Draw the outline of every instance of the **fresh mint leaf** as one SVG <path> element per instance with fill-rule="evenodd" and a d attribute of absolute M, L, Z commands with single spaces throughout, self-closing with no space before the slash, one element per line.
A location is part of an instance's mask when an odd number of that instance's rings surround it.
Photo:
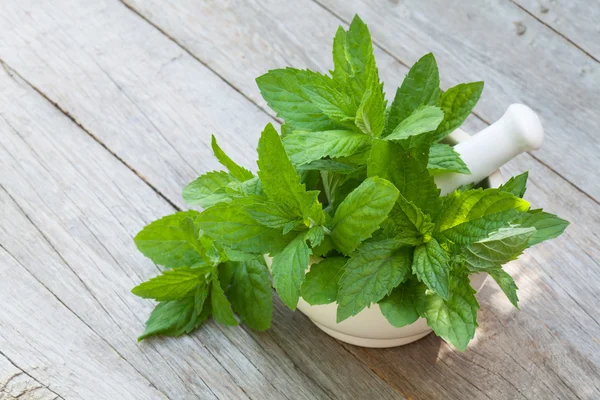
<path fill-rule="evenodd" d="M 401 241 L 406 245 L 417 246 L 431 239 L 434 226 L 429 216 L 424 214 L 420 209 L 410 202 L 400 194 L 396 203 L 390 213 L 389 218 L 392 223 L 392 232 L 390 232 L 393 236 Z"/>
<path fill-rule="evenodd" d="M 332 78 L 315 72 L 307 71 L 297 71 L 302 74 L 304 78 L 300 88 L 308 95 L 311 102 L 334 122 L 344 125 L 348 121 L 354 120 L 357 110 L 357 106 L 351 97 Z"/>
<path fill-rule="evenodd" d="M 306 164 L 327 157 L 339 157 L 350 156 L 367 148 L 371 141 L 371 137 L 362 133 L 345 130 L 331 130 L 333 131 L 311 132 L 306 132 L 298 131 L 293 134 L 286 136 L 283 141 L 286 150 L 293 164 L 298 165 Z"/>
<path fill-rule="evenodd" d="M 436 105 L 440 95 L 439 85 L 440 87 L 439 74 L 437 64 L 433 55 L 430 53 L 421 58 L 409 71 L 401 86 L 397 91 L 393 102 L 390 108 L 386 123 L 384 132 L 382 136 L 386 136 L 394 130 L 398 125 L 402 121 L 412 114 L 419 107 L 425 105 Z"/>
<path fill-rule="evenodd" d="M 330 236 L 325 236 L 323 241 L 317 246 L 312 248 L 313 254 L 316 257 L 323 257 L 335 249 L 335 245 L 332 240 Z"/>
<path fill-rule="evenodd" d="M 211 146 L 214 154 L 220 163 L 227 168 L 231 175 L 231 176 L 240 181 L 246 181 L 253 178 L 253 174 L 248 170 L 242 167 L 237 164 L 220 148 L 214 135 L 212 136 Z"/>
<path fill-rule="evenodd" d="M 508 262 L 515 259 L 525 250 L 532 235 L 536 232 L 535 228 L 520 228 L 513 227 L 501 229 L 486 238 L 473 243 L 464 248 L 463 254 L 468 268 L 473 271 L 486 271 L 491 268 L 499 267 Z"/>
<path fill-rule="evenodd" d="M 197 211 L 189 210 L 191 211 L 180 212 L 164 217 L 148 225 L 135 236 L 134 240 L 138 250 L 157 264 L 170 268 L 193 264 L 203 261 L 201 257 L 194 246 L 195 246 L 197 231 L 191 233 L 186 223 L 187 219 L 195 220 L 201 215 Z"/>
<path fill-rule="evenodd" d="M 448 299 L 449 295 L 450 258 L 447 252 L 442 248 L 437 240 L 432 239 L 426 243 L 420 245 L 415 249 L 412 267 L 413 272 L 421 282 L 444 299 Z"/>
<path fill-rule="evenodd" d="M 339 126 L 326 115 L 311 101 L 310 96 L 302 90 L 302 85 L 307 82 L 306 72 L 294 69 L 289 68 L 285 69 L 272 70 L 256 79 L 261 94 L 268 104 L 277 114 L 277 116 L 285 120 L 287 126 L 293 129 L 309 131 L 321 131 L 339 128 Z"/>
<path fill-rule="evenodd" d="M 517 176 L 511 178 L 504 184 L 499 187 L 499 189 L 510 193 L 519 198 L 523 198 L 524 194 L 526 190 L 526 185 L 528 177 L 528 171 Z"/>
<path fill-rule="evenodd" d="M 291 225 L 292 229 L 302 222 L 302 219 L 291 213 L 286 207 L 285 209 L 276 203 L 268 201 L 257 201 L 247 205 L 244 209 L 255 221 L 267 227 L 277 229 L 284 229 Z"/>
<path fill-rule="evenodd" d="M 487 270 L 490 275 L 496 282 L 508 298 L 511 303 L 518 309 L 518 299 L 517 292 L 518 288 L 513 278 L 506 272 L 502 268 L 498 267 Z"/>
<path fill-rule="evenodd" d="M 140 341 L 154 335 L 177 336 L 190 332 L 202 324 L 210 314 L 211 312 L 203 309 L 196 313 L 196 304 L 194 296 L 189 296 L 180 300 L 170 301 L 165 301 L 158 304 L 151 314 L 146 324 L 146 328 L 144 332 L 137 340 Z"/>
<path fill-rule="evenodd" d="M 401 284 L 393 290 L 391 294 L 385 297 L 378 303 L 381 311 L 391 325 L 398 328 L 408 325 L 416 321 L 424 311 L 425 294 L 427 287 L 421 283 L 412 281 Z"/>
<path fill-rule="evenodd" d="M 445 144 L 435 143 L 430 148 L 427 169 L 434 174 L 450 172 L 455 172 L 463 174 L 470 174 L 470 171 L 460 156 L 451 146 Z"/>
<path fill-rule="evenodd" d="M 333 43 L 333 54 L 334 70 L 331 72 L 334 79 L 342 85 L 349 85 L 349 79 L 353 74 L 351 67 L 346 57 L 346 31 L 340 26 L 337 31 Z"/>
<path fill-rule="evenodd" d="M 329 257 L 311 266 L 310 271 L 306 274 L 305 279 L 301 287 L 301 294 L 303 299 L 311 305 L 328 304 L 336 301 L 338 290 L 338 282 L 340 278 L 342 268 L 346 263 L 347 259 L 342 257 Z"/>
<path fill-rule="evenodd" d="M 473 82 L 460 84 L 449 89 L 440 95 L 439 105 L 444 114 L 444 118 L 436 131 L 435 140 L 440 140 L 449 134 L 461 125 L 472 111 L 479 99 L 483 90 L 484 82 Z"/>
<path fill-rule="evenodd" d="M 367 241 L 351 257 L 343 268 L 341 277 L 339 281 L 337 317 L 338 323 L 358 313 L 372 303 L 376 303 L 391 292 L 394 288 L 407 279 L 410 275 L 411 256 L 412 248 L 399 248 L 398 242 L 394 240 L 385 240 L 381 241 Z"/>
<path fill-rule="evenodd" d="M 388 180 L 393 183 L 403 196 L 409 201 L 413 203 L 425 213 L 433 215 L 439 206 L 439 191 L 433 179 L 427 170 L 426 162 L 416 158 L 412 152 L 395 143 L 384 140 L 374 140 L 372 146 L 370 156 L 368 160 L 367 171 L 368 176 L 377 176 Z"/>
<path fill-rule="evenodd" d="M 529 212 L 523 213 L 515 220 L 513 222 L 523 228 L 532 227 L 536 229 L 535 233 L 529 238 L 528 247 L 532 246 L 547 240 L 555 238 L 562 234 L 569 224 L 569 222 L 558 217 L 558 216 L 538 210 L 530 210 Z"/>
<path fill-rule="evenodd" d="M 280 252 L 274 255 L 271 269 L 273 276 L 273 285 L 282 301 L 291 309 L 295 311 L 300 295 L 300 288 L 304 280 L 305 272 L 308 267 L 309 259 L 311 252 L 306 242 L 306 233 L 300 233 Z"/>
<path fill-rule="evenodd" d="M 232 310 L 231 305 L 226 296 L 218 280 L 219 279 L 213 279 L 211 283 L 211 300 L 212 314 L 215 321 L 222 324 L 230 326 L 234 326 L 238 325 Z"/>
<path fill-rule="evenodd" d="M 246 210 L 248 203 L 248 199 L 242 198 L 234 200 L 229 203 L 221 203 L 204 210 L 198 217 L 196 221 L 197 226 L 211 237 L 219 238 L 219 242 L 228 247 L 234 250 L 240 250 L 245 252 L 262 254 L 270 252 L 283 246 L 292 238 L 282 234 L 280 229 L 269 228 L 253 219 Z"/>
<path fill-rule="evenodd" d="M 379 226 L 386 218 L 393 206 L 398 196 L 398 191 L 390 182 L 380 178 L 374 177 L 367 179 L 344 199 L 337 209 L 332 222 L 332 232 L 331 237 L 339 250 L 347 255 L 353 252 L 363 240 L 367 239 Z"/>
<path fill-rule="evenodd" d="M 365 23 L 356 15 L 355 15 L 345 36 L 345 53 L 351 72 L 351 84 L 354 90 L 355 98 L 359 101 L 363 98 L 364 94 L 370 87 L 370 83 L 374 81 L 378 81 L 378 73 L 375 62 L 371 37 L 368 29 Z"/>
<path fill-rule="evenodd" d="M 345 175 L 353 173 L 357 168 L 353 166 L 333 160 L 327 159 L 317 159 L 306 164 L 296 165 L 296 171 L 325 171 L 332 172 L 340 174 Z M 289 149 L 287 153 L 291 153 Z M 285 140 L 284 143 L 285 146 Z"/>
<path fill-rule="evenodd" d="M 258 155 L 259 176 L 261 180 L 263 190 L 270 200 L 296 213 L 297 216 L 307 220 L 312 219 L 316 224 L 320 224 L 325 220 L 321 205 L 317 201 L 318 192 L 313 191 L 307 192 L 304 185 L 300 183 L 299 177 L 288 157 L 279 136 L 272 125 L 268 123 L 259 140 Z"/>
<path fill-rule="evenodd" d="M 434 331 L 439 336 L 452 344 L 461 351 L 465 350 L 469 342 L 474 336 L 477 325 L 477 313 L 479 305 L 475 297 L 475 290 L 471 287 L 467 277 L 453 276 L 450 283 L 450 297 L 446 300 L 436 293 L 431 291 L 426 294 L 424 314 L 428 324 Z"/>
<path fill-rule="evenodd" d="M 400 141 L 408 144 L 404 147 L 413 147 L 412 142 L 419 140 L 421 135 L 427 134 L 429 132 L 435 131 L 444 118 L 444 114 L 440 108 L 433 106 L 420 106 L 411 114 L 400 122 L 397 126 L 385 139 L 388 140 Z"/>
<path fill-rule="evenodd" d="M 307 239 L 312 247 L 315 247 L 321 244 L 322 241 L 324 240 L 325 236 L 324 230 L 322 226 L 314 226 L 307 231 L 306 236 Z"/>
<path fill-rule="evenodd" d="M 225 190 L 228 195 L 232 198 L 242 197 L 254 195 L 265 195 L 262 189 L 262 185 L 258 177 L 253 177 L 253 178 L 242 182 L 238 181 L 234 181 L 228 184 Z"/>
<path fill-rule="evenodd" d="M 261 256 L 241 262 L 235 262 L 231 263 L 232 276 L 231 285 L 226 293 L 231 303 L 234 310 L 239 316 L 242 321 L 251 328 L 259 331 L 263 331 L 269 328 L 271 324 L 273 309 L 271 284 L 269 271 Z"/>
<path fill-rule="evenodd" d="M 136 296 L 153 299 L 158 301 L 177 300 L 184 298 L 201 283 L 203 282 L 206 271 L 201 268 L 180 267 L 175 269 L 163 271 L 161 275 L 155 277 L 135 287 L 132 291 Z"/>
<path fill-rule="evenodd" d="M 440 241 L 449 241 L 460 247 L 485 238 L 491 233 L 508 226 L 518 217 L 520 212 L 529 210 L 529 203 L 506 192 L 496 189 L 473 189 L 462 192 L 456 191 L 447 195 L 445 199 L 441 210 L 437 217 L 434 235 Z"/>
<path fill-rule="evenodd" d="M 356 113 L 355 124 L 363 133 L 376 137 L 380 136 L 383 131 L 385 123 L 385 113 L 386 103 L 383 91 L 383 86 L 380 82 L 375 64 L 374 57 L 367 62 L 367 68 L 370 72 L 368 75 L 369 79 L 367 83 L 367 89 L 363 97 Z"/>
<path fill-rule="evenodd" d="M 224 291 L 227 293 L 233 279 L 234 272 L 234 262 L 230 260 L 221 264 L 217 266 L 217 275 L 220 283 Z M 253 257 L 259 257 L 261 256 L 253 255 Z M 245 260 L 247 257 L 242 258 Z M 243 254 L 247 256 L 244 252 Z"/>
<path fill-rule="evenodd" d="M 234 177 L 223 171 L 213 171 L 200 176 L 189 184 L 183 190 L 183 198 L 187 204 L 194 205 L 198 205 L 204 208 L 209 207 L 220 202 L 226 202 L 230 200 L 230 195 L 227 194 L 226 187 L 231 183 L 236 181 Z"/>

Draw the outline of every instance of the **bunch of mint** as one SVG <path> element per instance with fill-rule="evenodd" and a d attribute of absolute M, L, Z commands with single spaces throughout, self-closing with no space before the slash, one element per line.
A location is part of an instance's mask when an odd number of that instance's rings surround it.
<path fill-rule="evenodd" d="M 258 144 L 258 176 L 232 161 L 212 138 L 213 153 L 227 171 L 207 172 L 182 190 L 187 203 L 205 208 L 202 212 L 192 210 L 167 216 L 146 226 L 134 239 L 139 250 L 157 264 L 167 267 L 162 274 L 132 289 L 134 294 L 159 301 L 140 339 L 156 334 L 176 336 L 194 330 L 210 317 L 225 325 L 237 325 L 239 320 L 255 330 L 266 330 L 272 322 L 272 284 L 282 301 L 293 310 L 301 297 L 312 305 L 336 302 L 338 323 L 376 302 L 392 326 L 401 327 L 424 317 L 436 334 L 463 351 L 474 334 L 479 306 L 469 281 L 469 274 L 485 272 L 491 275 L 513 304 L 517 307 L 517 286 L 501 266 L 517 257 L 528 247 L 561 234 L 569 223 L 553 215 L 531 208 L 523 198 L 527 173 L 511 179 L 498 189 L 464 187 L 442 197 L 432 176 L 443 172 L 470 173 L 452 146 L 439 142 L 464 122 L 481 95 L 483 82 L 461 84 L 441 92 L 437 64 L 432 54 L 425 55 L 411 69 L 388 107 L 375 62 L 370 34 L 365 24 L 356 16 L 347 32 L 341 26 L 335 36 L 333 48 L 334 68 L 330 75 L 290 68 L 270 71 L 256 80 L 264 99 L 284 122 L 281 137 L 270 123 L 263 131 Z M 323 257 L 306 273 L 310 255 Z M 270 272 L 265 262 L 264 254 L 273 256 Z"/>

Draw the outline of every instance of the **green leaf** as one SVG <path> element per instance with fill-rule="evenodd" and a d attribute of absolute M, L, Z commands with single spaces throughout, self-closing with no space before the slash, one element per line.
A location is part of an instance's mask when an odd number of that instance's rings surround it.
<path fill-rule="evenodd" d="M 238 324 L 231 308 L 231 304 L 226 297 L 218 279 L 213 279 L 211 286 L 211 298 L 212 314 L 215 321 L 222 324 L 230 326 L 237 326 Z"/>
<path fill-rule="evenodd" d="M 310 96 L 302 90 L 302 85 L 307 82 L 307 72 L 289 68 L 285 69 L 272 70 L 256 79 L 260 91 L 270 108 L 277 112 L 277 116 L 285 120 L 286 124 L 293 129 L 312 131 L 321 131 L 339 128 L 339 126 L 320 110 L 316 105 L 312 103 Z"/>
<path fill-rule="evenodd" d="M 325 157 L 339 157 L 350 156 L 367 148 L 371 141 L 371 137 L 361 133 L 344 130 L 331 130 L 333 131 L 311 132 L 305 132 L 299 131 L 285 137 L 283 142 L 286 150 L 293 164 L 300 165 L 315 161 Z"/>
<path fill-rule="evenodd" d="M 528 172 L 525 172 L 517 176 L 512 177 L 504 184 L 499 187 L 499 189 L 510 193 L 517 197 L 522 198 L 526 190 L 526 185 L 528 177 Z"/>
<path fill-rule="evenodd" d="M 558 237 L 562 234 L 569 224 L 569 222 L 558 217 L 558 216 L 538 210 L 531 210 L 526 213 L 523 213 L 513 222 L 524 228 L 529 227 L 533 227 L 537 230 L 530 238 L 528 244 L 528 248 L 544 241 Z"/>
<path fill-rule="evenodd" d="M 449 293 L 449 284 L 450 268 L 449 263 L 450 259 L 446 251 L 442 248 L 437 240 L 433 239 L 428 242 L 419 246 L 415 249 L 412 267 L 413 272 L 418 278 L 422 282 L 430 289 L 438 294 L 444 299 L 448 299 Z"/>
<path fill-rule="evenodd" d="M 463 253 L 465 257 L 467 267 L 473 271 L 479 271 L 497 267 L 517 258 L 527 247 L 530 237 L 536 232 L 535 228 L 513 228 L 502 229 L 490 235 L 489 237 L 471 244 L 464 248 Z"/>
<path fill-rule="evenodd" d="M 298 216 L 306 219 L 310 218 L 318 224 L 323 223 L 324 217 L 321 205 L 317 201 L 318 191 L 307 192 L 291 162 L 288 158 L 280 138 L 272 125 L 268 123 L 259 140 L 258 155 L 259 176 L 261 180 L 263 190 L 270 200 L 293 212 Z"/>
<path fill-rule="evenodd" d="M 235 311 L 243 322 L 251 328 L 259 331 L 263 331 L 269 328 L 271 324 L 273 308 L 272 297 L 272 292 L 269 271 L 262 258 L 256 258 L 241 262 L 232 263 L 233 275 L 231 286 L 227 293 L 229 299 Z"/>
<path fill-rule="evenodd" d="M 277 229 L 282 229 L 291 223 L 295 226 L 303 222 L 300 218 L 289 211 L 280 206 L 276 203 L 268 201 L 257 201 L 247 205 L 244 209 L 254 220 L 267 227 Z"/>
<path fill-rule="evenodd" d="M 220 202 L 227 202 L 232 198 L 226 191 L 226 187 L 231 183 L 237 181 L 231 175 L 223 171 L 213 171 L 202 175 L 187 185 L 183 190 L 183 198 L 186 203 L 192 205 L 198 205 L 204 208 L 209 207 Z"/>
<path fill-rule="evenodd" d="M 354 119 L 357 111 L 357 107 L 353 100 L 336 81 L 327 76 L 307 70 L 308 71 L 300 71 L 303 75 L 303 81 L 300 88 L 307 94 L 311 102 L 334 122 L 343 124 Z"/>
<path fill-rule="evenodd" d="M 220 163 L 227 168 L 231 175 L 236 179 L 243 182 L 253 178 L 253 174 L 248 170 L 240 166 L 233 161 L 219 146 L 214 135 L 212 137 L 211 146 L 214 154 Z"/>
<path fill-rule="evenodd" d="M 333 55 L 334 69 L 332 73 L 333 78 L 341 84 L 347 84 L 347 80 L 353 73 L 350 65 L 346 57 L 346 31 L 340 26 L 337 31 L 333 43 Z"/>
<path fill-rule="evenodd" d="M 386 136 L 390 133 L 397 127 L 399 123 L 405 119 L 421 106 L 426 105 L 436 105 L 440 95 L 439 85 L 440 85 L 438 68 L 434 56 L 430 53 L 421 58 L 409 71 L 401 86 L 397 91 L 389 112 L 384 132 L 382 136 Z"/>
<path fill-rule="evenodd" d="M 439 190 L 427 169 L 426 162 L 416 158 L 412 152 L 393 142 L 382 140 L 374 140 L 372 146 L 370 155 L 367 166 L 367 170 L 368 176 L 377 176 L 388 180 L 393 183 L 400 192 L 408 201 L 412 202 L 425 213 L 433 215 L 438 208 L 439 200 Z"/>
<path fill-rule="evenodd" d="M 264 192 L 262 190 L 262 185 L 258 177 L 253 177 L 253 178 L 242 182 L 238 181 L 234 181 L 227 185 L 225 189 L 226 193 L 232 198 L 244 197 L 254 195 L 264 195 Z"/>
<path fill-rule="evenodd" d="M 337 300 L 338 284 L 342 269 L 348 259 L 341 257 L 331 257 L 323 260 L 318 263 L 311 266 L 310 271 L 306 274 L 305 279 L 301 287 L 301 294 L 303 299 L 311 305 L 328 304 Z"/>
<path fill-rule="evenodd" d="M 420 106 L 411 114 L 400 122 L 397 126 L 385 139 L 397 141 L 410 142 L 404 147 L 412 147 L 412 142 L 419 139 L 420 135 L 435 131 L 444 118 L 444 114 L 440 108 L 432 106 Z"/>
<path fill-rule="evenodd" d="M 312 248 L 313 254 L 316 257 L 323 257 L 327 255 L 329 253 L 334 250 L 335 246 L 332 240 L 331 241 L 331 236 L 325 236 L 323 241 L 317 246 Z"/>
<path fill-rule="evenodd" d="M 146 324 L 146 328 L 144 332 L 137 340 L 140 341 L 154 335 L 177 336 L 190 332 L 202 324 L 210 316 L 210 311 L 203 308 L 200 312 L 196 312 L 196 304 L 194 296 L 189 296 L 180 300 L 162 302 L 158 304 L 151 314 Z"/>
<path fill-rule="evenodd" d="M 207 209 L 201 213 L 196 221 L 197 226 L 207 234 L 212 237 L 219 238 L 220 243 L 235 250 L 240 250 L 245 252 L 262 254 L 267 253 L 279 248 L 290 240 L 290 236 L 282 236 L 281 230 L 267 227 L 253 219 L 245 209 L 250 199 L 244 198 L 234 200 L 229 203 L 221 203 Z"/>
<path fill-rule="evenodd" d="M 474 336 L 477 325 L 477 312 L 479 305 L 475 297 L 475 292 L 472 288 L 467 277 L 453 276 L 450 285 L 450 295 L 447 301 L 434 292 L 428 292 L 426 296 L 424 314 L 428 324 L 434 331 L 439 336 L 448 342 L 452 344 L 461 351 L 465 350 L 469 342 Z"/>
<path fill-rule="evenodd" d="M 364 133 L 376 137 L 380 135 L 384 129 L 385 119 L 385 101 L 382 84 L 379 83 L 377 73 L 373 77 L 373 81 L 368 84 L 370 89 L 366 91 L 356 113 L 355 125 Z"/>
<path fill-rule="evenodd" d="M 282 301 L 291 309 L 295 310 L 300 294 L 300 288 L 304 280 L 305 272 L 308 267 L 309 259 L 311 252 L 306 242 L 306 233 L 300 233 L 280 252 L 274 255 L 271 269 L 273 276 L 273 285 Z"/>
<path fill-rule="evenodd" d="M 373 233 L 386 218 L 398 197 L 398 191 L 390 182 L 380 178 L 374 177 L 367 179 L 344 199 L 337 209 L 332 222 L 332 231 L 331 238 L 342 253 L 349 254 L 357 248 L 359 244 Z"/>
<path fill-rule="evenodd" d="M 470 174 L 470 171 L 464 162 L 451 146 L 444 144 L 434 143 L 430 148 L 427 168 L 432 173 L 436 173 L 455 172 L 463 174 Z"/>
<path fill-rule="evenodd" d="M 325 235 L 324 230 L 322 226 L 315 226 L 311 228 L 306 232 L 306 237 L 307 239 L 310 243 L 311 247 L 315 247 L 319 245 L 324 239 Z"/>
<path fill-rule="evenodd" d="M 198 231 L 190 232 L 189 228 L 185 221 L 190 218 L 193 220 L 199 217 L 200 213 L 196 211 L 191 210 L 184 212 L 179 212 L 162 218 L 146 226 L 143 230 L 138 233 L 134 239 L 136 245 L 140 252 L 157 264 L 163 265 L 170 268 L 186 265 L 192 265 L 202 261 L 201 257 L 194 246 L 196 242 Z"/>
<path fill-rule="evenodd" d="M 493 268 L 486 271 L 492 276 L 492 277 L 496 282 L 508 298 L 511 303 L 518 309 L 518 303 L 517 288 L 516 284 L 511 276 L 501 268 Z"/>
<path fill-rule="evenodd" d="M 306 164 L 296 165 L 296 171 L 324 171 L 333 172 L 344 175 L 352 173 L 357 169 L 355 167 L 350 165 L 333 160 L 325 159 L 319 159 L 313 161 Z M 284 143 L 285 146 L 285 140 Z"/>
<path fill-rule="evenodd" d="M 132 289 L 132 293 L 137 296 L 144 298 L 150 298 L 158 301 L 173 300 L 177 300 L 181 299 L 187 295 L 199 284 L 204 281 L 204 275 L 206 271 L 200 268 L 181 267 L 175 269 L 162 271 L 162 274 L 144 282 Z"/>
<path fill-rule="evenodd" d="M 528 202 L 498 189 L 473 189 L 462 192 L 456 191 L 447 195 L 437 218 L 434 234 L 440 241 L 448 240 L 457 245 L 462 246 L 485 238 L 491 233 L 503 228 L 508 227 L 513 220 L 518 217 L 520 212 L 528 210 L 530 206 Z"/>
<path fill-rule="evenodd" d="M 423 312 L 424 304 L 425 300 L 426 286 L 418 282 L 410 281 L 400 285 L 393 290 L 391 294 L 385 297 L 378 303 L 383 314 L 391 325 L 398 328 L 408 325 L 416 321 Z"/>
<path fill-rule="evenodd" d="M 429 216 L 424 214 L 414 203 L 409 202 L 401 193 L 389 216 L 393 227 L 392 235 L 407 245 L 417 246 L 431 239 L 434 226 Z"/>
<path fill-rule="evenodd" d="M 355 15 L 345 36 L 345 53 L 351 72 L 351 83 L 354 87 L 355 98 L 360 101 L 363 97 L 370 84 L 378 74 L 374 58 L 372 42 L 369 30 L 364 22 L 356 15 Z"/>
<path fill-rule="evenodd" d="M 391 292 L 394 288 L 407 279 L 410 275 L 411 256 L 412 248 L 399 248 L 399 243 L 394 240 L 365 242 L 347 262 L 342 271 L 342 275 L 339 281 L 337 317 L 338 323 L 358 313 L 372 303 L 376 303 Z"/>
<path fill-rule="evenodd" d="M 439 105 L 444 113 L 444 118 L 436 132 L 436 140 L 440 140 L 449 134 L 461 125 L 472 111 L 479 99 L 483 90 L 484 82 L 473 82 L 460 84 L 449 89 L 440 96 Z"/>

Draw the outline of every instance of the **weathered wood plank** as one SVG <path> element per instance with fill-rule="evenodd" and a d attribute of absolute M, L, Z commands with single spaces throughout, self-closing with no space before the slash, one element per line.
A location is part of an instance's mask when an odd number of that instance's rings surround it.
<path fill-rule="evenodd" d="M 20 398 L 25 398 L 41 400 L 48 400 L 65 399 L 48 388 L 31 376 L 26 374 L 23 370 L 19 368 L 4 356 L 0 355 L 0 400 L 14 400 Z"/>
<path fill-rule="evenodd" d="M 600 9 L 599 4 L 595 2 L 576 0 L 565 1 L 555 0 L 511 0 L 533 16 L 564 37 L 596 60 L 600 61 L 600 43 L 597 38 L 600 37 L 600 26 L 597 24 L 600 17 Z"/>
<path fill-rule="evenodd" d="M 313 341 L 318 329 L 311 327 L 313 336 L 301 336 L 291 327 L 281 327 L 286 321 L 274 320 L 275 331 L 284 331 L 295 344 L 284 348 L 276 335 L 250 333 L 241 328 L 226 328 L 210 323 L 196 334 L 176 340 L 152 340 L 138 345 L 135 341 L 152 306 L 151 302 L 139 299 L 129 293 L 130 288 L 158 271 L 134 249 L 132 237 L 145 223 L 174 211 L 169 204 L 100 145 L 15 76 L 11 79 L 7 71 L 0 69 L 0 110 L 0 183 L 19 206 L 18 212 L 6 207 L 7 218 L 3 218 L 0 242 L 35 278 L 41 282 L 83 322 L 92 329 L 129 364 L 167 396 L 174 399 L 185 398 L 343 398 L 355 393 L 370 392 L 379 398 L 392 398 L 397 394 L 351 354 L 330 339 L 321 343 Z M 28 371 L 38 366 L 34 355 L 45 351 L 45 341 L 32 344 L 31 351 L 21 353 Z M 309 347 L 305 354 L 319 354 L 324 358 L 305 365 L 304 355 L 295 355 L 303 347 Z M 354 372 L 351 376 L 329 376 L 329 371 L 343 367 Z M 37 325 L 39 318 L 32 318 L 26 329 L 33 332 L 45 329 Z M 63 384 L 66 379 L 58 370 L 52 375 L 53 385 Z M 7 332 L 6 342 L 14 342 L 15 332 Z M 289 314 L 278 301 L 278 313 Z M 12 357 L 15 350 L 8 346 L 7 355 Z M 57 323 L 70 324 L 58 315 Z M 85 395 L 81 398 L 112 398 Z M 106 375 L 106 385 L 110 385 L 111 375 Z M 305 317 L 302 324 L 311 326 Z"/>
<path fill-rule="evenodd" d="M 0 230 L 0 275 L 0 301 L 2 305 L 0 337 L 0 398 L 11 398 L 19 395 L 23 398 L 85 398 L 110 399 L 121 398 L 144 399 L 166 399 L 164 395 L 158 390 L 89 326 L 76 315 L 24 266 L 5 239 L 9 235 L 19 235 L 21 251 L 37 251 L 36 240 L 43 240 L 24 216 L 5 190 L 0 186 L 0 216 L 2 223 Z M 51 254 L 37 252 L 39 269 L 54 270 L 58 262 Z M 2 126 L 2 139 L 6 137 Z M 3 150 L 2 158 L 7 156 Z"/>
<path fill-rule="evenodd" d="M 508 104 L 519 102 L 529 105 L 541 115 L 547 135 L 543 149 L 535 154 L 539 159 L 600 202 L 600 181 L 590 178 L 587 168 L 600 166 L 600 139 L 596 133 L 600 120 L 596 105 L 600 103 L 600 64 L 510 2 L 489 0 L 473 2 L 436 0 L 407 2 L 364 0 L 316 0 L 348 22 L 356 12 L 369 24 L 375 41 L 388 52 L 409 65 L 413 63 L 426 52 L 434 51 L 442 72 L 442 85 L 447 87 L 458 82 L 484 80 L 487 88 L 475 111 L 485 120 L 492 121 L 500 117 Z M 565 157 L 566 154 L 577 154 L 577 157 Z"/>

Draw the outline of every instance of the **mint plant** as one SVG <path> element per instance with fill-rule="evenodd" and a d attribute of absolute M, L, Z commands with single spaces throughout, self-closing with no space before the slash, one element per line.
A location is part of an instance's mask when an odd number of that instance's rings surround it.
<path fill-rule="evenodd" d="M 135 295 L 158 301 L 139 340 L 154 335 L 178 336 L 196 329 L 211 316 L 218 324 L 237 325 L 239 320 L 255 330 L 269 329 L 272 317 L 272 285 L 284 304 L 293 310 L 301 297 L 312 305 L 336 303 L 338 323 L 376 303 L 392 326 L 402 327 L 423 317 L 436 334 L 463 351 L 474 336 L 479 306 L 468 278 L 472 273 L 489 273 L 516 308 L 518 299 L 516 283 L 501 265 L 517 258 L 526 248 L 561 234 L 569 223 L 551 214 L 532 209 L 523 198 L 528 173 L 512 178 L 499 188 L 463 187 L 442 197 L 434 181 L 435 174 L 451 172 L 469 174 L 468 168 L 444 138 L 462 124 L 480 98 L 484 82 L 466 83 L 441 91 L 437 63 L 432 53 L 424 56 L 412 67 L 388 106 L 378 74 L 370 35 L 366 25 L 356 16 L 347 31 L 340 26 L 333 41 L 334 68 L 329 75 L 291 68 L 272 70 L 256 80 L 266 102 L 284 122 L 280 135 L 272 124 L 266 126 L 258 142 L 258 171 L 256 175 L 232 161 L 212 138 L 213 153 L 226 170 L 204 173 L 182 190 L 185 202 L 205 210 L 177 212 L 149 224 L 134 239 L 139 250 L 152 261 L 165 267 L 162 274 L 132 289 Z M 306 274 L 311 255 L 322 258 Z M 264 255 L 272 256 L 271 270 L 266 265 Z"/>

